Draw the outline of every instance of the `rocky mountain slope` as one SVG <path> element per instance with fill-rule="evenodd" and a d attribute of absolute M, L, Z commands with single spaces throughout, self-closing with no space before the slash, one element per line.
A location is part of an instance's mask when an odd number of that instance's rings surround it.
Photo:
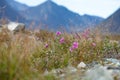
<path fill-rule="evenodd" d="M 20 3 L 13 0 L 1 0 L 0 3 L 0 18 L 5 17 L 9 19 L 10 20 L 15 21 L 15 20 L 24 22 L 27 26 L 28 29 L 31 25 L 31 23 L 34 23 L 33 28 L 43 29 L 52 30 L 50 31 L 55 31 L 59 29 L 65 30 L 68 31 L 81 31 L 86 28 L 95 26 L 96 25 L 103 21 L 104 19 L 100 17 L 88 15 L 87 14 L 83 15 L 79 15 L 78 13 L 73 12 L 69 10 L 65 7 L 57 4 L 50 0 L 48 0 L 45 2 L 37 6 L 31 7 L 25 5 Z"/>
<path fill-rule="evenodd" d="M 22 11 L 27 9 L 29 6 L 26 5 L 18 2 L 14 0 L 6 0 L 10 6 L 14 9 L 18 11 Z"/>
<path fill-rule="evenodd" d="M 120 7 L 119 9 L 106 19 L 98 26 L 102 28 L 104 29 L 104 30 L 114 34 L 120 34 Z"/>
<path fill-rule="evenodd" d="M 50 0 L 49 0 L 45 2 L 44 3 L 34 7 L 31 7 L 26 10 L 22 12 L 21 12 L 24 17 L 29 21 L 31 21 L 35 22 L 36 25 L 40 25 L 40 27 L 44 29 L 45 28 L 51 29 L 52 30 L 56 30 L 61 28 L 66 30 L 69 31 L 80 31 L 88 27 L 93 26 L 94 26 L 100 22 L 103 21 L 103 18 L 98 17 L 96 16 L 84 15 L 82 16 L 78 14 L 73 12 L 62 6 L 58 5 L 52 1 Z"/>

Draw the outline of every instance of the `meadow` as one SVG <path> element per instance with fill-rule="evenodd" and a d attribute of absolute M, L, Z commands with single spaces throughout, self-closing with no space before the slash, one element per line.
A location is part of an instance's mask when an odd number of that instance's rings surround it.
<path fill-rule="evenodd" d="M 120 40 L 118 36 L 110 36 L 112 35 L 104 36 L 100 33 L 97 31 L 92 31 L 89 29 L 84 30 L 83 32 L 77 33 L 68 33 L 60 31 L 52 32 L 47 31 L 43 30 L 35 30 L 37 31 L 26 30 L 23 32 L 18 32 L 14 34 L 9 31 L 5 29 L 3 29 L 0 33 L 0 80 L 56 80 L 56 77 L 53 75 L 44 75 L 45 70 L 50 71 L 53 69 L 64 68 L 70 65 L 74 66 L 75 67 L 81 62 L 83 61 L 84 63 L 88 64 L 94 61 L 98 61 L 97 62 L 102 64 L 102 59 L 106 57 L 113 57 L 119 59 L 120 59 L 120 56 L 116 56 L 119 52 L 120 54 L 120 43 L 116 40 Z M 57 80 L 59 80 L 58 77 Z"/>

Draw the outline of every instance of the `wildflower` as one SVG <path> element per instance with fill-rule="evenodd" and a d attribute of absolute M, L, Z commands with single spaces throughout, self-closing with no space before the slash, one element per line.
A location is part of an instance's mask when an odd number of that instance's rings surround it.
<path fill-rule="evenodd" d="M 73 42 L 72 46 L 69 48 L 69 51 L 72 52 L 73 50 L 78 48 L 78 42 Z"/>
<path fill-rule="evenodd" d="M 90 31 L 90 29 L 86 29 L 82 34 L 82 36 L 86 39 L 90 38 L 89 37 Z"/>
<path fill-rule="evenodd" d="M 86 29 L 84 32 L 87 34 L 91 33 L 90 32 L 90 29 Z"/>
<path fill-rule="evenodd" d="M 74 35 L 75 40 L 76 39 L 81 39 L 80 35 L 77 33 Z"/>
<path fill-rule="evenodd" d="M 64 41 L 64 37 L 63 36 L 60 40 L 60 43 L 64 43 L 65 39 Z"/>
<path fill-rule="evenodd" d="M 97 44 L 93 42 L 92 45 L 93 46 L 95 47 L 96 45 Z"/>
<path fill-rule="evenodd" d="M 74 49 L 78 48 L 78 42 L 73 42 L 72 48 L 73 47 Z"/>
<path fill-rule="evenodd" d="M 56 34 L 58 36 L 62 34 L 60 31 L 57 31 Z"/>
<path fill-rule="evenodd" d="M 48 44 L 45 44 L 45 48 L 48 48 Z"/>
<path fill-rule="evenodd" d="M 82 36 L 86 39 L 88 39 L 88 34 L 84 32 L 83 34 L 82 32 Z"/>
<path fill-rule="evenodd" d="M 73 48 L 71 46 L 69 49 L 70 52 L 73 52 Z"/>

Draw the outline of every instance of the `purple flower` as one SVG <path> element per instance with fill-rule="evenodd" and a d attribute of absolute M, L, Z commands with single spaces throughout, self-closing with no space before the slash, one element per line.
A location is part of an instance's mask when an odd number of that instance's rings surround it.
<path fill-rule="evenodd" d="M 86 29 L 84 32 L 87 34 L 90 34 L 90 29 Z"/>
<path fill-rule="evenodd" d="M 82 36 L 86 39 L 90 38 L 89 37 L 90 31 L 90 29 L 86 29 L 82 34 Z"/>
<path fill-rule="evenodd" d="M 56 34 L 58 36 L 62 34 L 60 31 L 57 31 Z"/>
<path fill-rule="evenodd" d="M 45 44 L 45 48 L 48 48 L 49 45 L 47 44 Z"/>
<path fill-rule="evenodd" d="M 70 52 L 73 52 L 73 48 L 71 47 L 69 48 Z"/>
<path fill-rule="evenodd" d="M 64 41 L 64 37 L 63 36 L 60 40 L 60 43 L 64 43 L 65 39 Z"/>
<path fill-rule="evenodd" d="M 88 39 L 88 34 L 84 32 L 83 34 L 82 32 L 82 36 L 86 39 Z"/>
<path fill-rule="evenodd" d="M 78 48 L 78 42 L 73 42 L 72 46 L 69 48 L 69 51 L 72 52 L 73 50 Z"/>
<path fill-rule="evenodd" d="M 94 48 L 96 45 L 96 43 L 93 42 L 92 45 Z"/>
<path fill-rule="evenodd" d="M 74 49 L 78 48 L 78 42 L 73 42 L 72 48 L 73 47 Z"/>

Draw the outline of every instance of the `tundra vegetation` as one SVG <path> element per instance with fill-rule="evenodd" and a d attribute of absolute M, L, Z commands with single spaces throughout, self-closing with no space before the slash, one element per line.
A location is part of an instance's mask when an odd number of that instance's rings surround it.
<path fill-rule="evenodd" d="M 58 68 L 62 69 L 70 65 L 77 67 L 77 65 L 81 62 L 83 62 L 87 64 L 91 63 L 94 61 L 98 62 L 98 63 L 102 64 L 103 59 L 109 57 L 114 57 L 118 59 L 120 59 L 120 56 L 114 56 L 117 55 L 119 52 L 120 54 L 120 47 L 119 42 L 115 40 L 115 37 L 118 41 L 118 35 L 113 38 L 114 36 L 111 37 L 110 35 L 104 36 L 100 33 L 98 31 L 87 29 L 82 32 L 78 33 L 68 33 L 60 31 L 55 32 L 51 32 L 43 30 L 36 30 L 32 31 L 30 30 L 26 30 L 23 32 L 18 32 L 14 34 L 10 31 L 6 29 L 2 29 L 0 33 L 0 80 L 57 80 L 55 79 L 59 80 L 59 78 L 55 78 L 57 77 L 51 74 L 49 75 L 44 75 L 45 70 L 50 71 L 54 69 L 58 69 Z"/>

